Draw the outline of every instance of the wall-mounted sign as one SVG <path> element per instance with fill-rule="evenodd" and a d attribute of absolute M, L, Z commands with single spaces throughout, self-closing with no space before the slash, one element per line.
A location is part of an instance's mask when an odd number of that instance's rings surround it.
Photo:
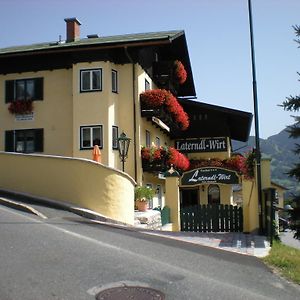
<path fill-rule="evenodd" d="M 34 113 L 32 112 L 33 113 L 23 114 L 16 114 L 15 116 L 15 120 L 18 121 L 33 121 L 34 119 Z"/>
<path fill-rule="evenodd" d="M 227 140 L 224 136 L 219 138 L 205 138 L 197 139 L 183 140 L 179 140 L 175 141 L 175 147 L 178 151 L 191 153 L 196 152 L 220 152 L 227 151 Z"/>
<path fill-rule="evenodd" d="M 200 168 L 189 171 L 184 173 L 181 178 L 181 185 L 184 186 L 190 186 L 202 184 L 218 183 L 225 184 L 238 184 L 239 182 L 239 178 L 238 174 L 234 171 L 226 169 L 214 167 L 203 167 L 205 168 Z"/>

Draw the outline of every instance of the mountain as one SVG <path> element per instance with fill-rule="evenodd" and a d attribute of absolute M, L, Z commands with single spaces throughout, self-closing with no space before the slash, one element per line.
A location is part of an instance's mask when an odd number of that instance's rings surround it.
<path fill-rule="evenodd" d="M 294 165 L 298 160 L 299 162 L 299 157 L 293 152 L 296 143 L 300 143 L 300 138 L 295 139 L 289 138 L 289 134 L 286 129 L 285 129 L 277 134 L 271 136 L 266 139 L 260 139 L 260 145 L 262 156 L 267 156 L 272 158 L 271 163 L 271 179 L 272 181 L 289 189 L 286 194 L 289 195 L 293 194 L 300 193 L 300 184 L 295 179 L 288 176 L 287 173 Z M 236 141 L 232 141 L 233 150 L 234 152 L 245 153 L 251 151 L 255 146 L 255 137 L 250 135 L 248 142 L 244 143 Z"/>

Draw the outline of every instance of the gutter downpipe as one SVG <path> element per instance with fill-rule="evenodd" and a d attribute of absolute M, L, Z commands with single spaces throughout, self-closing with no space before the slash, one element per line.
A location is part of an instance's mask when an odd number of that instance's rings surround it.
<path fill-rule="evenodd" d="M 132 58 L 128 52 L 128 50 L 127 46 L 124 47 L 125 53 L 126 55 L 132 65 L 132 84 L 133 102 L 133 109 L 134 113 L 133 118 L 134 136 L 133 138 L 134 146 L 134 177 L 136 183 L 137 181 L 137 166 L 136 139 L 137 141 L 136 132 L 136 94 L 135 73 L 135 65 Z"/>
<path fill-rule="evenodd" d="M 257 172 L 257 178 L 258 200 L 259 223 L 259 234 L 263 235 L 262 228 L 262 194 L 261 171 L 261 154 L 260 147 L 259 130 L 258 105 L 257 96 L 256 73 L 255 64 L 254 43 L 253 32 L 252 15 L 251 0 L 248 0 L 249 22 L 250 31 L 251 51 L 252 68 L 253 88 L 254 113 L 255 123 L 255 133 L 256 149 L 255 153 L 257 166 L 256 170 Z"/>

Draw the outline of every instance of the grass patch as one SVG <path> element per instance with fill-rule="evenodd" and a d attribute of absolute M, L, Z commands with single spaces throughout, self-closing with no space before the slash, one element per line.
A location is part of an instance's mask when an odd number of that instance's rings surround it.
<path fill-rule="evenodd" d="M 290 280 L 300 285 L 300 250 L 292 247 L 287 246 L 283 244 L 279 241 L 274 241 L 272 248 L 268 256 L 262 259 L 266 264 L 276 269 L 281 275 Z"/>

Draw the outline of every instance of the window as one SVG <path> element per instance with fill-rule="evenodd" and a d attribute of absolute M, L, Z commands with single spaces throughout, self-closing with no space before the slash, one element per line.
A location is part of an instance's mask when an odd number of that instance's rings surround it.
<path fill-rule="evenodd" d="M 5 151 L 10 152 L 28 153 L 39 152 L 43 152 L 43 135 L 44 137 L 43 129 L 28 129 L 24 130 L 16 130 L 6 131 L 5 134 Z"/>
<path fill-rule="evenodd" d="M 118 127 L 116 126 L 112 126 L 112 148 L 113 150 L 117 150 L 118 148 Z"/>
<path fill-rule="evenodd" d="M 220 189 L 218 185 L 212 184 L 213 185 L 209 185 L 208 190 L 208 204 L 220 204 Z"/>
<path fill-rule="evenodd" d="M 161 185 L 157 185 L 156 191 L 158 200 L 158 205 L 161 209 L 162 207 L 162 189 Z"/>
<path fill-rule="evenodd" d="M 150 200 L 149 198 L 148 204 L 148 208 L 151 209 L 153 208 L 153 198 L 151 198 Z M 153 185 L 151 183 L 147 183 L 146 186 L 148 188 L 153 189 Z"/>
<path fill-rule="evenodd" d="M 101 150 L 103 147 L 103 134 L 102 125 L 95 125 L 93 126 L 81 126 L 80 129 L 80 148 L 81 150 L 88 149 L 92 149 L 94 145 L 98 145 Z"/>
<path fill-rule="evenodd" d="M 160 138 L 158 137 L 156 137 L 156 142 L 155 143 L 157 147 L 160 147 Z"/>
<path fill-rule="evenodd" d="M 145 80 L 145 91 L 150 90 L 150 84 L 148 80 L 146 78 Z"/>
<path fill-rule="evenodd" d="M 83 92 L 101 91 L 102 89 L 102 69 L 92 69 L 88 70 L 81 70 L 80 73 L 80 91 Z"/>
<path fill-rule="evenodd" d="M 151 136 L 149 131 L 147 129 L 146 132 L 146 147 L 150 147 L 151 141 Z"/>
<path fill-rule="evenodd" d="M 117 93 L 118 93 L 118 74 L 116 70 L 112 70 L 112 92 Z"/>
<path fill-rule="evenodd" d="M 31 79 L 9 80 L 8 79 L 5 83 L 5 102 L 7 103 L 11 102 L 15 100 L 43 100 L 43 78 L 31 78 Z"/>

